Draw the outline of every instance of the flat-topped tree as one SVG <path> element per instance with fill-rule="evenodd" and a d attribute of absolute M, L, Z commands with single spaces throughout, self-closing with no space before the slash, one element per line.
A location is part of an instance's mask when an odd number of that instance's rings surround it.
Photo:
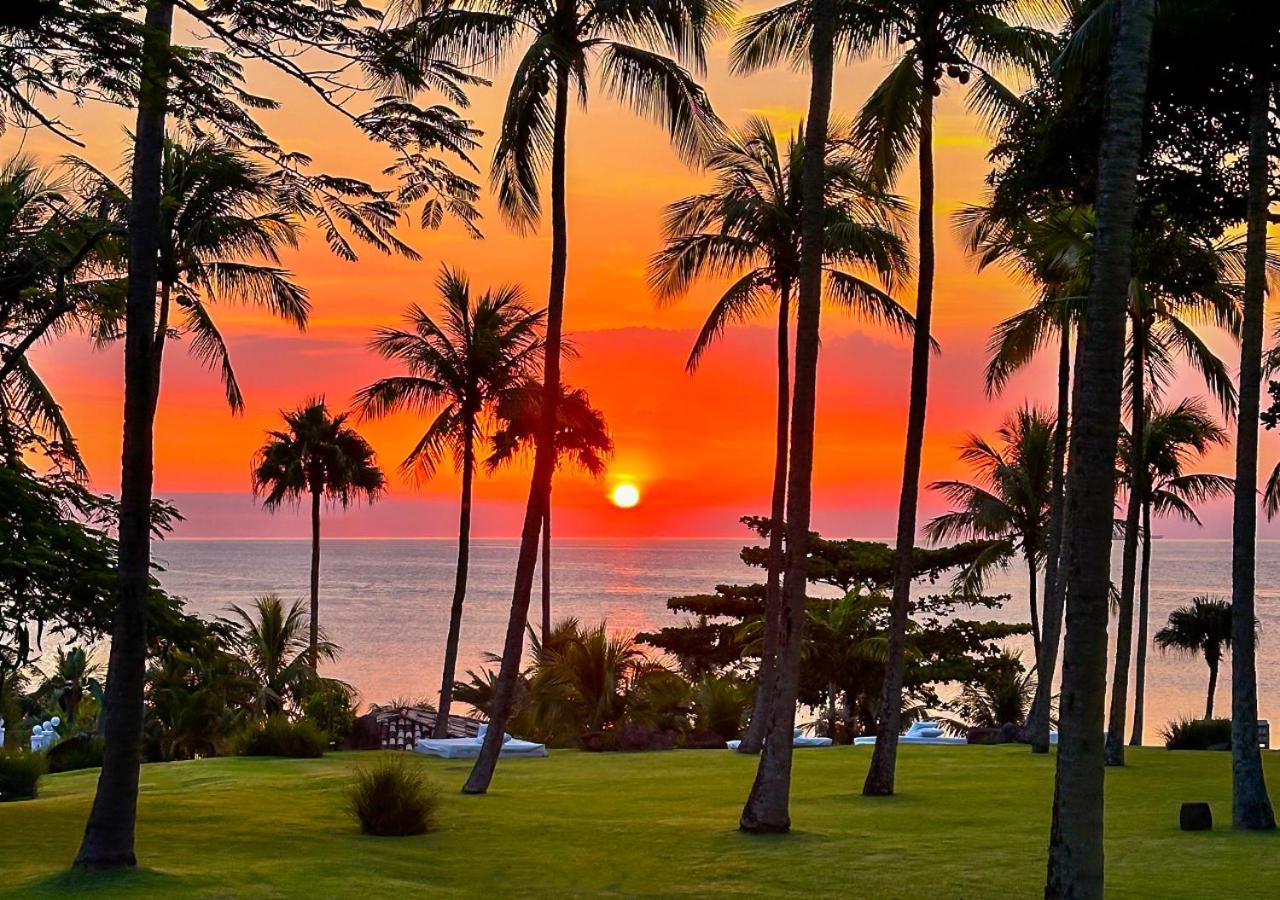
<path fill-rule="evenodd" d="M 806 629 L 802 645 L 798 695 L 802 704 L 827 706 L 829 717 L 841 697 L 852 721 L 864 732 L 874 729 L 881 687 L 885 674 L 884 644 L 890 625 L 889 593 L 894 573 L 894 553 L 886 543 L 827 539 L 810 534 L 809 583 L 840 589 L 842 597 L 807 596 L 805 603 Z M 908 628 L 909 658 L 905 683 L 908 696 L 919 706 L 936 707 L 942 704 L 934 686 L 946 682 L 967 684 L 980 682 L 1008 637 L 1029 633 L 1029 625 L 959 618 L 957 611 L 964 607 L 991 608 L 1004 604 L 1008 597 L 949 592 L 919 595 L 913 602 Z M 765 584 L 718 585 L 713 593 L 670 598 L 668 608 L 697 617 L 694 621 L 640 635 L 637 639 L 675 655 L 684 671 L 705 674 L 741 669 L 759 659 L 766 604 Z M 955 581 L 955 575 L 995 552 L 1007 555 L 1010 548 L 997 541 L 974 541 L 943 548 L 916 548 L 913 566 L 918 585 Z M 743 561 L 767 570 L 769 550 L 763 546 L 744 547 Z M 767 537 L 770 519 L 760 517 L 746 520 Z"/>

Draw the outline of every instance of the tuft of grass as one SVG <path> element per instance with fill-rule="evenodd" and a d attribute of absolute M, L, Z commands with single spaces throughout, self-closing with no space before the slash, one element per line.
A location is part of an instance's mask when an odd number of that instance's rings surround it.
<path fill-rule="evenodd" d="M 38 795 L 39 781 L 46 772 L 47 764 L 43 755 L 30 753 L 20 750 L 0 750 L 0 801 L 26 800 L 33 799 Z"/>
<path fill-rule="evenodd" d="M 1167 749 L 1176 750 L 1195 750 L 1230 749 L 1231 737 L 1231 719 L 1196 719 L 1184 718 L 1171 721 L 1161 731 L 1161 736 Z"/>
<path fill-rule="evenodd" d="M 385 753 L 369 766 L 357 770 L 349 795 L 350 812 L 360 824 L 363 833 L 378 836 L 405 836 L 423 834 L 435 829 L 440 801 L 439 791 L 420 765 L 416 765 L 403 753 Z"/>

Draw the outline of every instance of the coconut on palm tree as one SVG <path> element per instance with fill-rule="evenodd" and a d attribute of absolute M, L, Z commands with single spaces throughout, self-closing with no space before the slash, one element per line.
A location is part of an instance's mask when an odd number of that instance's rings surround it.
<path fill-rule="evenodd" d="M 1167 624 L 1154 635 L 1155 644 L 1163 651 L 1173 651 L 1202 656 L 1209 670 L 1205 712 L 1205 720 L 1213 718 L 1215 697 L 1219 666 L 1226 652 L 1230 650 L 1232 639 L 1232 612 L 1230 603 L 1221 599 L 1197 595 L 1190 605 L 1178 608 L 1170 613 Z"/>
<path fill-rule="evenodd" d="M 321 508 L 324 500 L 346 507 L 355 499 L 376 500 L 385 488 L 385 476 L 377 465 L 372 447 L 347 421 L 347 413 L 331 415 L 323 398 L 317 398 L 290 412 L 281 412 L 286 428 L 268 432 L 268 439 L 256 453 L 252 473 L 253 490 L 268 511 L 275 511 L 286 501 L 298 503 L 306 496 L 310 501 L 311 533 L 309 662 L 314 674 L 318 665 Z"/>
<path fill-rule="evenodd" d="M 517 684 L 540 532 L 548 506 L 557 457 L 554 449 L 568 252 L 566 181 L 568 118 L 574 92 L 585 102 L 593 76 L 605 91 L 644 116 L 658 121 L 670 134 L 677 150 L 688 160 L 696 159 L 712 142 L 721 126 L 704 92 L 681 61 L 705 68 L 705 45 L 731 10 L 726 0 L 624 0 L 604 4 L 573 0 L 472 0 L 440 5 L 419 0 L 403 0 L 403 5 L 422 11 L 417 30 L 423 58 L 443 58 L 467 67 L 498 66 L 518 53 L 490 172 L 502 212 L 516 228 L 530 230 L 542 216 L 542 179 L 550 169 L 551 257 L 543 386 L 543 413 L 520 544 L 513 596 L 489 735 L 464 790 L 469 793 L 487 792 L 498 757 L 503 730 Z"/>
<path fill-rule="evenodd" d="M 1045 558 L 1050 520 L 1055 446 L 1053 417 L 1032 406 L 1024 406 L 1007 419 L 997 432 L 1002 447 L 972 434 L 961 448 L 960 458 L 974 470 L 978 483 L 950 480 L 931 483 L 930 489 L 939 492 L 959 508 L 934 518 L 925 528 L 926 537 L 940 543 L 955 538 L 978 538 L 992 541 L 989 551 L 959 574 L 966 590 L 979 590 L 991 568 L 1004 565 L 1010 554 L 1020 555 L 1027 568 L 1030 621 L 1035 652 L 1039 659 L 1041 639 L 1038 593 L 1039 570 Z"/>
<path fill-rule="evenodd" d="M 556 414 L 556 441 L 557 463 L 567 459 L 594 478 L 604 473 L 607 458 L 612 454 L 614 445 L 602 412 L 592 405 L 585 389 L 574 389 L 562 384 Z M 493 451 L 486 461 L 486 468 L 491 472 L 524 450 L 533 448 L 541 421 L 542 389 L 537 380 L 532 379 L 504 393 L 494 411 L 501 425 L 492 436 Z M 542 526 L 541 586 L 542 590 L 541 637 L 544 642 L 551 631 L 551 507 L 548 503 Z"/>
<path fill-rule="evenodd" d="M 766 584 L 766 625 L 752 723 L 739 748 L 741 752 L 758 752 L 772 692 L 783 547 L 788 444 L 790 373 L 789 324 L 800 259 L 801 194 L 805 151 L 803 138 L 793 134 L 783 149 L 768 122 L 758 118 L 720 141 L 706 162 L 717 177 L 711 191 L 679 200 L 668 208 L 664 230 L 668 245 L 651 259 L 649 281 L 663 301 L 683 295 L 700 278 L 732 276 L 734 280 L 711 309 L 685 364 L 691 373 L 729 324 L 754 319 L 767 304 L 777 303 L 777 385 L 776 442 L 771 507 L 771 528 Z M 908 268 L 907 252 L 897 224 L 903 201 L 872 185 L 847 140 L 837 136 L 828 143 L 824 182 L 826 215 L 824 273 L 825 298 L 854 313 L 905 332 L 911 329 L 914 320 L 888 293 Z M 876 284 L 860 276 L 859 271 L 875 272 Z"/>
<path fill-rule="evenodd" d="M 518 286 L 504 286 L 475 296 L 465 275 L 445 267 L 435 282 L 444 313 L 438 322 L 422 307 L 411 305 L 405 317 L 406 328 L 379 328 L 370 346 L 383 357 L 403 365 L 407 374 L 384 377 L 362 389 L 355 398 L 362 415 L 369 419 L 403 411 L 434 416 L 402 464 L 402 470 L 420 479 L 431 478 L 445 455 L 450 455 L 461 471 L 458 554 L 435 732 L 437 738 L 447 734 L 468 574 L 473 484 L 479 443 L 500 399 L 534 372 L 542 344 L 541 329 L 546 314 L 529 309 Z"/>
<path fill-rule="evenodd" d="M 1147 646 L 1148 642 L 1151 551 L 1151 523 L 1153 517 L 1174 516 L 1199 526 L 1200 521 L 1195 509 L 1196 504 L 1231 495 L 1235 483 L 1230 477 L 1208 473 L 1187 472 L 1187 467 L 1214 447 L 1227 445 L 1228 435 L 1199 400 L 1187 398 L 1172 407 L 1154 407 L 1146 418 L 1142 460 L 1146 468 L 1141 525 L 1141 563 L 1138 591 L 1134 705 L 1131 746 L 1140 746 L 1144 726 Z M 1132 470 L 1132 435 L 1125 433 L 1120 440 L 1121 476 Z"/>

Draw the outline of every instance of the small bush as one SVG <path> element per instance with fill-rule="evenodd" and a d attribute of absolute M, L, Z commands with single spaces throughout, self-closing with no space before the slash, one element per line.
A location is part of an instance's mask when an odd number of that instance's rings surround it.
<path fill-rule="evenodd" d="M 661 730 L 627 722 L 616 729 L 617 749 L 626 752 L 669 750 L 674 749 L 679 733 Z"/>
<path fill-rule="evenodd" d="M 440 794 L 422 767 L 414 764 L 406 753 L 389 753 L 381 756 L 372 765 L 358 770 L 349 794 L 349 808 L 364 834 L 379 836 L 405 836 L 423 834 L 435 829 Z"/>
<path fill-rule="evenodd" d="M 1231 719 L 1189 719 L 1185 718 L 1172 721 L 1165 726 L 1161 733 L 1167 749 L 1176 750 L 1193 750 L 1230 749 L 1231 739 Z"/>
<path fill-rule="evenodd" d="M 329 735 L 308 719 L 291 720 L 284 716 L 273 716 L 251 726 L 243 741 L 242 756 L 272 756 L 294 758 L 320 758 L 329 745 Z"/>
<path fill-rule="evenodd" d="M 77 735 L 65 739 L 50 749 L 46 755 L 49 773 L 54 773 L 101 767 L 105 748 L 105 741 L 101 736 Z"/>
<path fill-rule="evenodd" d="M 46 760 L 41 754 L 34 754 L 19 750 L 0 751 L 0 801 L 32 799 L 37 796 L 39 779 L 46 773 Z"/>
<path fill-rule="evenodd" d="M 347 738 L 355 727 L 356 717 L 351 692 L 340 684 L 326 683 L 309 694 L 302 702 L 303 716 L 329 735 L 331 741 L 340 742 Z"/>

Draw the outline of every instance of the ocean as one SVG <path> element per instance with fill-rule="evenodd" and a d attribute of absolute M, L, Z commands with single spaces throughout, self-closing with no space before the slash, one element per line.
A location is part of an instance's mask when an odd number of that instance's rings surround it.
<path fill-rule="evenodd" d="M 334 539 L 322 544 L 321 626 L 343 652 L 324 672 L 354 685 L 365 704 L 406 697 L 434 697 L 438 688 L 452 592 L 456 547 L 452 540 Z M 710 592 L 716 584 L 759 580 L 760 572 L 743 565 L 738 556 L 743 541 L 728 539 L 565 539 L 553 544 L 553 617 L 574 616 L 587 623 L 606 621 L 615 632 L 633 633 L 681 621 L 665 604 L 671 596 Z M 158 576 L 167 590 L 186 599 L 191 610 L 207 616 L 224 614 L 233 603 L 243 605 L 259 594 L 274 592 L 289 600 L 308 596 L 309 546 L 308 540 L 190 540 L 158 542 L 152 551 L 165 570 Z M 479 539 L 472 542 L 470 578 L 460 646 L 459 674 L 483 664 L 482 654 L 501 648 L 509 613 L 517 540 Z M 1230 543 L 1222 540 L 1155 540 L 1151 580 L 1151 633 L 1163 625 L 1170 611 L 1199 594 L 1228 596 L 1230 585 Z M 1208 671 L 1201 658 L 1163 654 L 1153 649 L 1149 656 L 1146 742 L 1157 742 L 1159 728 L 1171 718 L 1202 715 Z M 1261 717 L 1280 718 L 1280 540 L 1259 543 L 1258 612 L 1263 627 L 1258 660 Z M 1012 594 L 1009 604 L 989 616 L 1008 621 L 1027 621 L 1025 573 L 1016 565 L 996 577 L 992 592 Z M 1229 661 L 1220 675 L 1217 710 L 1230 709 Z M 1118 581 L 1120 544 L 1114 545 L 1113 574 Z M 537 583 L 530 616 L 537 622 L 539 597 Z M 1029 642 L 1019 648 L 1029 660 Z"/>

